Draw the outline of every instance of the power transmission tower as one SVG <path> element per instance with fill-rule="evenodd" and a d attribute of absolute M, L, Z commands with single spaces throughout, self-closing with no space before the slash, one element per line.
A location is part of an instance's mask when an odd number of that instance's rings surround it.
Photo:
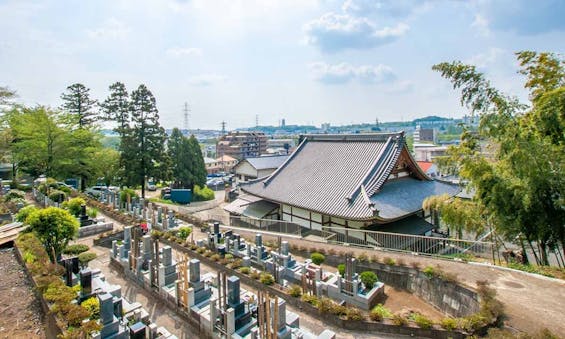
<path fill-rule="evenodd" d="M 260 126 L 259 125 L 259 116 L 260 115 L 256 114 L 255 121 L 256 127 Z"/>
<path fill-rule="evenodd" d="M 189 127 L 189 115 L 190 109 L 187 102 L 185 102 L 183 111 L 184 113 L 184 120 L 183 127 L 186 132 L 187 133 L 188 133 Z"/>
<path fill-rule="evenodd" d="M 225 120 L 224 122 L 223 120 L 221 123 L 221 134 L 224 135 L 226 134 L 226 128 L 225 130 L 226 124 Z"/>

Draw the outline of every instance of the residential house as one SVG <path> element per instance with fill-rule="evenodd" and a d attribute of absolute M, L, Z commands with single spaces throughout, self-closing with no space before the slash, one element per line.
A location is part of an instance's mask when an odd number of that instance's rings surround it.
<path fill-rule="evenodd" d="M 266 177 L 276 170 L 278 167 L 284 163 L 288 157 L 287 155 L 280 155 L 278 156 L 268 156 L 251 158 L 247 158 L 239 162 L 234 168 L 236 183 L 240 183 L 259 178 Z"/>

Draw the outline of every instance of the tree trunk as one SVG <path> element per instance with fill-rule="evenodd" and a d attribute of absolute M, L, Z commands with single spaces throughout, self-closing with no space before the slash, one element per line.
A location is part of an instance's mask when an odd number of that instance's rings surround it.
<path fill-rule="evenodd" d="M 549 266 L 549 264 L 547 252 L 547 246 L 545 242 L 541 241 L 540 242 L 540 254 L 541 252 L 542 265 L 547 266 Z"/>
<path fill-rule="evenodd" d="M 527 237 L 527 241 L 533 253 L 537 265 L 540 265 L 540 261 L 536 252 L 529 237 Z"/>

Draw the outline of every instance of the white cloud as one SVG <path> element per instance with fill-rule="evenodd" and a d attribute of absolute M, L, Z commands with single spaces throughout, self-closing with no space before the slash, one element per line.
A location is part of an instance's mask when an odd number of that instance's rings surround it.
<path fill-rule="evenodd" d="M 200 74 L 202 75 L 197 75 L 189 78 L 188 81 L 190 85 L 202 87 L 209 86 L 219 83 L 225 82 L 227 79 L 226 77 L 221 75 L 215 74 Z"/>
<path fill-rule="evenodd" d="M 198 48 L 188 47 L 173 47 L 166 50 L 166 54 L 173 57 L 195 56 L 201 56 L 202 54 L 202 49 Z"/>
<path fill-rule="evenodd" d="M 342 10 L 345 12 L 363 16 L 380 15 L 390 17 L 406 17 L 420 7 L 426 5 L 428 1 L 424 0 L 350 0 L 346 0 L 342 6 Z"/>
<path fill-rule="evenodd" d="M 122 40 L 126 38 L 131 30 L 131 29 L 122 22 L 114 18 L 110 18 L 103 23 L 100 27 L 93 29 L 87 30 L 88 36 L 94 39 Z"/>
<path fill-rule="evenodd" d="M 330 12 L 325 14 L 321 17 L 306 24 L 304 28 L 307 37 L 306 40 L 308 44 L 318 46 L 322 51 L 329 52 L 334 52 L 345 49 L 364 49 L 371 48 L 391 42 L 404 35 L 410 27 L 402 22 L 393 27 L 386 27 L 378 29 L 373 21 L 363 17 L 357 17 L 346 14 L 338 14 Z"/>
<path fill-rule="evenodd" d="M 330 64 L 322 62 L 318 62 L 310 64 L 310 69 L 314 79 L 325 84 L 339 84 L 346 83 L 353 80 L 358 80 L 362 83 L 367 84 L 389 83 L 394 81 L 396 77 L 392 69 L 388 66 L 379 64 L 375 66 L 369 65 L 354 66 L 348 63 Z"/>
<path fill-rule="evenodd" d="M 488 20 L 483 16 L 479 14 L 476 14 L 473 23 L 470 25 L 475 28 L 476 28 L 479 34 L 486 37 L 490 35 L 490 30 Z"/>
<path fill-rule="evenodd" d="M 503 59 L 505 63 L 509 61 L 507 58 L 509 53 L 505 50 L 500 48 L 492 47 L 485 52 L 477 54 L 469 58 L 466 63 L 470 64 L 482 69 L 489 67 L 498 63 Z"/>

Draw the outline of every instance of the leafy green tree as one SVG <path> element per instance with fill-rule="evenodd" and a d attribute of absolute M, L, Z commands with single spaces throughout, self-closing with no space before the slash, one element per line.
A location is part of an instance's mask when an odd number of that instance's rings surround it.
<path fill-rule="evenodd" d="M 452 81 L 454 88 L 460 88 L 462 92 L 461 102 L 480 116 L 480 125 L 477 133 L 463 133 L 461 145 L 453 150 L 451 157 L 460 174 L 476 192 L 474 200 L 484 217 L 493 223 L 497 232 L 509 240 L 517 238 L 528 243 L 539 264 L 548 265 L 548 251 L 556 250 L 558 244 L 565 249 L 565 198 L 565 145 L 564 141 L 565 121 L 565 73 L 564 62 L 552 53 L 520 52 L 516 54 L 522 68 L 520 73 L 527 77 L 525 87 L 530 90 L 531 104 L 525 105 L 494 88 L 475 67 L 456 62 L 437 64 L 433 68 Z"/>
<path fill-rule="evenodd" d="M 35 233 L 44 246 L 52 262 L 55 263 L 57 259 L 68 244 L 70 240 L 74 238 L 77 234 L 79 226 L 79 221 L 67 211 L 60 208 L 51 207 L 32 212 L 26 219 L 31 231 Z"/>
<path fill-rule="evenodd" d="M 66 137 L 64 129 L 60 127 L 63 123 L 61 118 L 58 113 L 42 106 L 33 108 L 19 107 L 14 108 L 5 114 L 4 118 L 11 131 L 11 154 L 12 160 L 17 166 L 33 176 L 38 176 L 41 174 L 48 176 L 53 176 L 59 169 L 64 158 L 71 156 L 68 152 L 69 144 L 69 139 Z"/>
<path fill-rule="evenodd" d="M 63 109 L 72 114 L 73 117 L 80 128 L 85 128 L 91 126 L 97 119 L 97 114 L 94 110 L 96 100 L 90 99 L 89 93 L 90 89 L 79 83 L 75 83 L 67 87 L 66 92 L 61 95 L 63 102 Z"/>
<path fill-rule="evenodd" d="M 198 142 L 195 136 L 192 134 L 188 140 L 188 148 L 190 153 L 191 165 L 191 181 L 190 186 L 193 187 L 196 185 L 203 187 L 206 182 L 207 174 L 203 156 L 202 151 Z"/>
<path fill-rule="evenodd" d="M 124 181 L 129 186 L 141 185 L 142 193 L 143 198 L 145 195 L 145 187 L 147 177 L 156 176 L 155 165 L 163 158 L 164 154 L 163 150 L 166 139 L 166 135 L 165 130 L 159 125 L 159 117 L 155 99 L 153 95 L 145 85 L 140 85 L 137 90 L 132 92 L 130 109 L 131 117 L 131 122 L 130 126 L 125 133 L 122 142 L 123 147 L 121 157 L 122 162 L 124 166 Z"/>
<path fill-rule="evenodd" d="M 178 188 L 189 188 L 189 184 L 191 181 L 191 163 L 189 146 L 190 146 L 187 139 L 178 128 L 174 128 L 168 140 L 167 145 L 168 156 L 171 161 L 171 175 L 173 182 L 173 187 Z"/>
<path fill-rule="evenodd" d="M 360 274 L 360 279 L 366 288 L 370 290 L 378 280 L 377 275 L 372 271 L 365 271 Z"/>
<path fill-rule="evenodd" d="M 120 170 L 120 153 L 114 149 L 108 148 L 99 148 L 94 152 L 93 157 L 94 161 L 92 162 L 91 167 L 93 173 L 93 177 L 98 178 L 102 178 L 103 182 L 108 186 L 118 181 L 118 174 Z"/>

